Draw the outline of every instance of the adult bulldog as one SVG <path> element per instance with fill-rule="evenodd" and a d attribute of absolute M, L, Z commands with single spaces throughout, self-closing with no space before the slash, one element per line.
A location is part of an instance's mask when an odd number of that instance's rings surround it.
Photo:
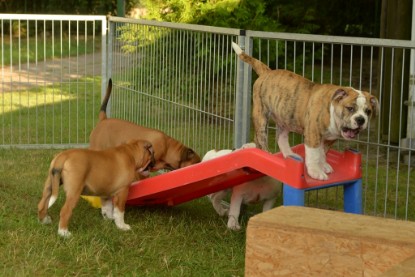
<path fill-rule="evenodd" d="M 333 172 L 333 168 L 326 162 L 326 150 L 337 138 L 353 139 L 363 130 L 367 128 L 370 118 L 377 115 L 379 107 L 378 100 L 367 92 L 354 89 L 350 87 L 343 87 L 331 84 L 317 84 L 294 73 L 286 70 L 271 70 L 267 65 L 243 52 L 236 43 L 232 43 L 232 47 L 241 60 L 251 65 L 259 77 L 255 82 L 253 88 L 253 111 L 252 115 L 255 131 L 255 142 L 259 148 L 268 151 L 268 145 L 266 128 L 269 118 L 273 118 L 278 130 L 278 146 L 285 157 L 295 155 L 291 149 L 288 140 L 288 132 L 295 132 L 304 135 L 305 153 L 305 161 L 307 172 L 312 178 L 322 180 L 328 179 L 328 174 Z"/>
<path fill-rule="evenodd" d="M 152 145 L 154 150 L 154 155 L 156 163 L 152 170 L 167 169 L 173 170 L 201 162 L 200 156 L 191 149 L 175 139 L 158 130 L 142 126 L 120 119 L 107 118 L 106 109 L 112 90 L 112 81 L 110 78 L 105 97 L 101 106 L 99 117 L 99 121 L 97 125 L 90 134 L 90 144 L 89 148 L 95 150 L 101 150 L 119 145 L 132 139 L 141 139 L 149 141 Z"/>

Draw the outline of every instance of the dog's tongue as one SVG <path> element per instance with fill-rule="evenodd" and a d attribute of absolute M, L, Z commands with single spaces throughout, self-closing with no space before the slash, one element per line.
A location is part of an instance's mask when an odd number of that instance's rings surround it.
<path fill-rule="evenodd" d="M 357 133 L 359 133 L 355 130 L 349 129 L 345 131 L 344 130 L 344 135 L 345 133 L 346 137 L 351 138 L 355 138 Z"/>

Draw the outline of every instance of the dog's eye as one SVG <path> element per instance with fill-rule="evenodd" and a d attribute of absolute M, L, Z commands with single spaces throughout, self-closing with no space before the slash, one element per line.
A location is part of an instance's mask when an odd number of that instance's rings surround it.
<path fill-rule="evenodd" d="M 368 116 L 370 116 L 372 112 L 370 109 L 366 109 L 365 112 Z"/>
<path fill-rule="evenodd" d="M 354 112 L 355 111 L 354 107 L 346 107 L 346 109 L 350 112 Z"/>

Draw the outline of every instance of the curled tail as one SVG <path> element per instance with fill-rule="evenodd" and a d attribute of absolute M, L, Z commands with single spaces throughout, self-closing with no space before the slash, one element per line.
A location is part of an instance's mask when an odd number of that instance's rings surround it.
<path fill-rule="evenodd" d="M 269 67 L 260 61 L 246 54 L 239 46 L 239 45 L 233 42 L 232 43 L 232 48 L 233 48 L 235 52 L 241 60 L 251 65 L 252 67 L 258 75 L 259 76 L 265 72 L 272 70 Z"/>
<path fill-rule="evenodd" d="M 108 84 L 105 97 L 104 97 L 100 110 L 99 116 L 99 120 L 101 121 L 107 118 L 106 111 L 107 105 L 109 101 L 112 89 L 112 80 L 110 77 Z"/>

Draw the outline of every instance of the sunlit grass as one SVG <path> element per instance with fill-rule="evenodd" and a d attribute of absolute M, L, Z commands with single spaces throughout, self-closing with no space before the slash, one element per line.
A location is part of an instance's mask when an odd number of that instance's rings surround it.
<path fill-rule="evenodd" d="M 0 115 L 3 114 L 12 112 L 17 111 L 21 109 L 28 109 L 46 105 L 56 104 L 60 102 L 76 99 L 74 95 L 64 94 L 59 90 L 50 87 L 45 89 L 41 93 L 36 89 L 29 91 L 21 91 L 10 93 L 4 93 L 0 95 L 0 103 L 2 104 L 2 108 L 0 111 Z"/>

